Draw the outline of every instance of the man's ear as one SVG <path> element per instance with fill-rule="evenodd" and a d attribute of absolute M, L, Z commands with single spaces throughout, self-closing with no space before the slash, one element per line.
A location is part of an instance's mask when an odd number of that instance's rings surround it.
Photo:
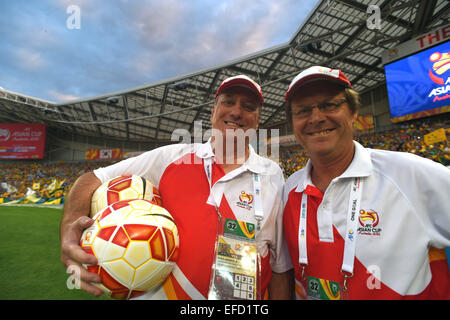
<path fill-rule="evenodd" d="M 212 120 L 215 110 L 216 103 L 214 101 L 214 103 L 211 109 L 210 117 L 210 121 L 212 121 Z"/>
<path fill-rule="evenodd" d="M 260 129 L 259 128 L 260 123 L 261 119 L 261 110 L 259 110 L 259 112 L 257 116 L 258 117 L 257 121 L 256 130 Z"/>
<path fill-rule="evenodd" d="M 358 112 L 357 111 L 352 115 L 353 121 L 352 119 L 353 125 L 356 121 L 357 123 L 358 117 Z"/>

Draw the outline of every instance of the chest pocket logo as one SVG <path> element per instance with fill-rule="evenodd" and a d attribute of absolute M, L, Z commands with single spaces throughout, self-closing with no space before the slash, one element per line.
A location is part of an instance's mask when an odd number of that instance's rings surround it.
<path fill-rule="evenodd" d="M 239 207 L 249 210 L 251 210 L 253 206 L 252 205 L 254 199 L 253 195 L 242 190 L 239 196 L 239 201 L 236 202 L 236 205 Z"/>
<path fill-rule="evenodd" d="M 365 235 L 372 235 L 379 236 L 381 232 L 381 228 L 377 227 L 380 221 L 379 215 L 375 210 L 371 209 L 370 211 L 366 211 L 362 209 L 360 211 L 359 220 L 360 226 L 358 229 L 358 234 Z"/>

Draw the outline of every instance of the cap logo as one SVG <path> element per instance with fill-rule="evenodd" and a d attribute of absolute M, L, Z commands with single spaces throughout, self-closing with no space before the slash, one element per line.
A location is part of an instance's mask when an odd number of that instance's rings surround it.
<path fill-rule="evenodd" d="M 302 85 L 311 81 L 321 80 L 322 79 L 335 81 L 336 82 L 347 87 L 351 88 L 351 84 L 344 74 L 338 69 L 332 69 L 327 67 L 317 66 L 313 66 L 303 71 L 296 76 L 291 82 L 286 92 L 284 98 L 287 102 L 294 89 Z"/>
<path fill-rule="evenodd" d="M 339 70 L 327 68 L 323 67 L 321 67 L 316 71 L 331 76 L 332 76 L 336 78 L 339 78 Z"/>

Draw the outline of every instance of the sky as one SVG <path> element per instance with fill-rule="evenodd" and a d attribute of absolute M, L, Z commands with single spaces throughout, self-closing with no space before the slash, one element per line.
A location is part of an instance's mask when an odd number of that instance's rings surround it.
<path fill-rule="evenodd" d="M 31 0 L 0 0 L 0 88 L 54 102 L 63 102 L 115 92 L 183 75 L 230 61 L 289 41 L 319 0 Z"/>

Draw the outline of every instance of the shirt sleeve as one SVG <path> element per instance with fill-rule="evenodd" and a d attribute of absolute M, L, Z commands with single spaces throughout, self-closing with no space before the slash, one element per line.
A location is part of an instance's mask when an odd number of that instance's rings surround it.
<path fill-rule="evenodd" d="M 382 173 L 386 175 L 408 201 L 412 209 L 411 213 L 415 215 L 422 225 L 424 231 L 427 236 L 429 245 L 438 249 L 450 247 L 450 170 L 444 166 L 434 161 L 413 154 L 401 152 L 377 151 L 377 156 L 376 161 Z"/>
<path fill-rule="evenodd" d="M 411 201 L 417 209 L 416 211 L 420 219 L 421 219 L 430 238 L 430 243 L 433 247 L 440 248 L 450 247 L 450 170 L 444 166 L 429 159 L 422 159 L 421 163 L 416 164 L 415 169 L 415 177 L 416 182 L 414 192 L 409 195 Z"/>
<path fill-rule="evenodd" d="M 136 157 L 127 159 L 106 167 L 99 168 L 93 171 L 99 180 L 103 183 L 111 179 L 121 175 L 136 175 L 141 176 L 149 180 L 155 187 L 159 188 L 159 183 L 164 172 L 164 171 L 170 163 L 182 156 L 184 152 L 188 151 L 188 145 L 177 144 L 175 145 L 164 146 L 144 153 Z"/>

